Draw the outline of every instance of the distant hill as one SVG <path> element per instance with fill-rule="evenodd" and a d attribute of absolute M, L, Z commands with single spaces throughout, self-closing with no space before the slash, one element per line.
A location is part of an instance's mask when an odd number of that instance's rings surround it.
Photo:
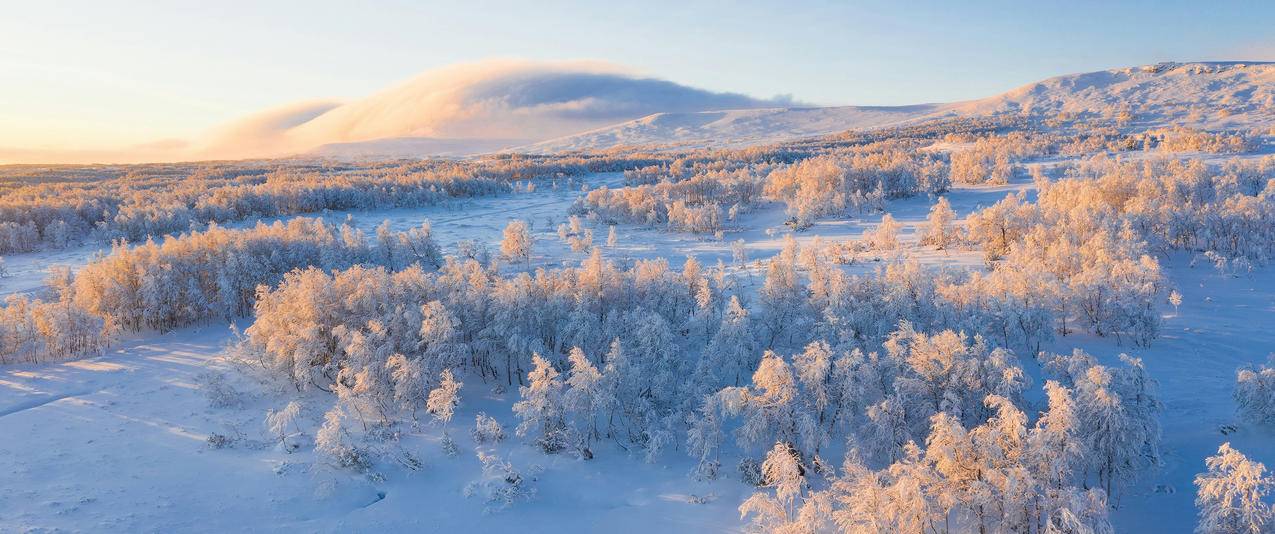
<path fill-rule="evenodd" d="M 984 116 L 1005 113 L 1021 114 L 1037 119 L 1058 118 L 1060 114 L 1105 116 L 1132 127 L 1185 126 L 1210 130 L 1275 126 L 1275 63 L 1208 62 L 1154 65 L 1061 76 L 1030 84 L 997 96 L 965 102 L 891 107 L 843 107 L 758 109 L 703 112 L 664 112 L 598 129 L 519 147 L 515 151 L 552 153 L 571 150 L 602 149 L 625 145 L 666 146 L 679 148 L 737 146 L 774 142 L 854 130 L 864 130 L 946 118 Z"/>

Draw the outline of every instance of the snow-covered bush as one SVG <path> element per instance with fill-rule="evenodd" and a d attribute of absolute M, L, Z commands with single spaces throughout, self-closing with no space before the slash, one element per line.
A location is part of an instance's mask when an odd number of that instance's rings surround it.
<path fill-rule="evenodd" d="M 224 408 L 238 406 L 243 402 L 242 394 L 229 384 L 225 373 L 213 371 L 207 371 L 195 376 L 197 383 L 207 399 L 210 406 L 216 408 Z"/>
<path fill-rule="evenodd" d="M 888 213 L 883 215 L 882 220 L 869 235 L 868 239 L 871 243 L 873 249 L 881 251 L 888 251 L 897 249 L 899 246 L 899 238 L 898 234 L 901 225 Z"/>
<path fill-rule="evenodd" d="M 379 246 L 371 246 L 363 234 L 347 225 L 335 226 L 318 219 L 298 219 L 239 230 L 212 228 L 130 248 L 117 243 L 110 254 L 86 265 L 74 276 L 73 291 L 64 290 L 81 309 L 106 320 L 109 326 L 134 330 L 151 327 L 162 331 L 213 318 L 229 318 L 247 314 L 253 308 L 258 285 L 277 283 L 288 270 L 313 266 L 337 270 L 358 263 L 387 263 L 400 269 L 415 262 L 433 268 L 437 259 L 437 249 L 426 226 L 401 233 L 391 233 L 385 225 L 377 231 Z"/>
<path fill-rule="evenodd" d="M 1261 425 L 1275 425 L 1275 356 L 1272 356 L 1269 365 L 1254 366 L 1250 368 L 1243 368 L 1238 371 L 1234 395 L 1240 414 L 1253 423 Z"/>
<path fill-rule="evenodd" d="M 66 290 L 56 301 L 48 302 L 18 294 L 8 296 L 0 307 L 0 364 L 13 363 L 20 361 L 33 362 L 97 355 L 111 342 L 115 329 L 107 321 L 86 311 L 74 303 L 74 290 Z M 61 283 L 53 283 L 54 287 L 68 287 Z"/>
<path fill-rule="evenodd" d="M 465 485 L 464 494 L 468 497 L 481 496 L 486 504 L 486 512 L 491 513 L 502 511 L 517 503 L 534 499 L 537 492 L 534 484 L 536 480 L 534 474 L 524 474 L 516 469 L 510 462 L 503 460 L 494 454 L 479 451 L 477 456 L 482 465 L 482 478 Z"/>
<path fill-rule="evenodd" d="M 330 461 L 336 467 L 353 470 L 360 473 L 369 471 L 374 464 L 369 449 L 354 443 L 345 427 L 344 419 L 347 417 L 342 408 L 338 406 L 328 411 L 325 415 L 325 419 L 315 436 L 315 451 Z"/>
<path fill-rule="evenodd" d="M 503 238 L 500 246 L 502 255 L 511 261 L 522 261 L 529 264 L 534 243 L 534 238 L 527 223 L 521 220 L 513 220 L 508 223 L 503 232 Z"/>
<path fill-rule="evenodd" d="M 268 410 L 265 420 L 265 425 L 272 436 L 289 452 L 293 450 L 295 444 L 288 443 L 288 437 L 300 431 L 297 421 L 301 411 L 301 405 L 295 400 L 289 402 L 285 407 L 277 411 L 273 410 Z"/>
<path fill-rule="evenodd" d="M 801 221 L 812 221 L 821 217 L 842 213 L 852 209 L 859 211 L 882 209 L 884 201 L 924 193 L 937 194 L 946 191 L 949 184 L 942 161 L 931 154 L 916 149 L 915 145 L 895 140 L 818 155 L 772 171 L 767 178 L 765 194 L 787 202 L 789 213 Z"/>
<path fill-rule="evenodd" d="M 1251 460 L 1224 442 L 1218 449 L 1218 454 L 1205 459 L 1207 471 L 1196 476 L 1195 481 L 1198 490 L 1195 502 L 1199 512 L 1199 521 L 1195 532 L 1203 534 L 1262 534 L 1268 532 L 1275 524 L 1275 506 L 1267 501 L 1267 497 L 1275 488 L 1275 478 L 1270 475 L 1262 463 Z"/>
<path fill-rule="evenodd" d="M 947 249 L 959 243 L 960 238 L 953 225 L 955 215 L 946 196 L 941 198 L 932 206 L 927 217 L 927 221 L 918 229 L 919 244 L 933 246 L 940 249 Z"/>
<path fill-rule="evenodd" d="M 505 437 L 504 430 L 498 421 L 484 413 L 478 413 L 476 417 L 475 427 L 471 430 L 471 436 L 475 443 L 497 443 L 502 441 Z"/>

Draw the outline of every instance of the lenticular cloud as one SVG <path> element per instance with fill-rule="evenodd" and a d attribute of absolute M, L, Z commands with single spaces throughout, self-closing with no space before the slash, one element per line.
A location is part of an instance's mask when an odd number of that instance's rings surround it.
<path fill-rule="evenodd" d="M 400 85 L 356 101 L 340 104 L 323 102 L 299 104 L 259 113 L 215 130 L 201 144 L 200 152 L 209 157 L 256 157 L 302 152 L 324 145 L 406 137 L 457 140 L 508 140 L 512 142 L 533 142 L 576 133 L 659 112 L 671 112 L 773 107 L 789 104 L 785 101 L 756 99 L 742 94 L 710 92 L 663 80 L 638 76 L 614 65 L 592 62 L 551 62 L 489 61 L 432 70 Z"/>

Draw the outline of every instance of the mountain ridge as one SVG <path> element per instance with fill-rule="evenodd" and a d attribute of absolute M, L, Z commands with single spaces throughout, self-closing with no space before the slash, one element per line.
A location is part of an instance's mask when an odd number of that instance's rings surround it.
<path fill-rule="evenodd" d="M 844 106 L 809 108 L 805 107 L 715 111 L 711 115 L 703 112 L 658 113 L 623 123 L 515 148 L 512 152 L 538 152 L 551 153 L 578 150 L 596 150 L 625 146 L 667 145 L 678 148 L 730 147 L 910 124 L 941 119 L 1015 113 L 1037 118 L 1056 117 L 1060 114 L 1110 114 L 1114 119 L 1127 112 L 1129 124 L 1141 127 L 1183 126 L 1214 130 L 1275 124 L 1275 62 L 1220 61 L 1214 62 L 1164 63 L 1056 76 L 1027 84 L 994 96 L 961 102 L 896 106 Z M 741 132 L 732 121 L 699 120 L 711 116 L 736 118 L 769 116 L 769 125 L 756 124 Z M 804 123 L 793 119 L 802 114 L 819 116 Z M 670 128 L 666 124 L 680 121 L 686 124 Z M 768 135 L 754 135 L 768 126 Z"/>

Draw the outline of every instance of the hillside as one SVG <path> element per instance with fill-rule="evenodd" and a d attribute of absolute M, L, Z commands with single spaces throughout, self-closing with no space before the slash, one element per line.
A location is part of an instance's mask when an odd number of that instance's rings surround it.
<path fill-rule="evenodd" d="M 1275 124 L 1275 63 L 1212 62 L 1208 63 L 1164 64 L 1060 76 L 1033 83 L 993 97 L 958 103 L 886 107 L 854 107 L 794 108 L 678 113 L 660 113 L 608 127 L 520 147 L 517 151 L 543 153 L 640 145 L 668 146 L 677 148 L 737 146 L 781 141 L 852 130 L 863 130 L 943 118 L 984 116 L 1005 113 L 1024 113 L 1036 119 L 1058 118 L 1060 114 L 1108 119 L 1132 127 L 1182 126 L 1213 130 L 1257 127 Z"/>

